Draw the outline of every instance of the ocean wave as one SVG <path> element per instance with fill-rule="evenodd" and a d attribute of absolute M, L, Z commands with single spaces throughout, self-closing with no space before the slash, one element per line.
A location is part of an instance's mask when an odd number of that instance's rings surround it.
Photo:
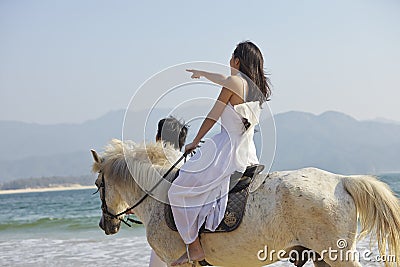
<path fill-rule="evenodd" d="M 0 231 L 11 230 L 33 230 L 37 229 L 44 230 L 49 230 L 55 228 L 61 230 L 78 230 L 91 229 L 96 226 L 99 220 L 99 216 L 93 217 L 87 217 L 65 218 L 59 218 L 49 217 L 39 218 L 35 220 L 12 220 L 0 223 Z"/>

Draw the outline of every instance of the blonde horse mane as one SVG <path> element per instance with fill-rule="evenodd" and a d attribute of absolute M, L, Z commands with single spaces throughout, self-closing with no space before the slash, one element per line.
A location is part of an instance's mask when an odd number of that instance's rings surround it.
<path fill-rule="evenodd" d="M 140 186 L 143 188 L 148 189 L 163 177 L 162 176 L 175 162 L 181 155 L 181 153 L 168 143 L 159 142 L 153 143 L 143 143 L 139 144 L 132 141 L 122 141 L 114 138 L 105 148 L 99 163 L 95 162 L 92 167 L 92 172 L 97 172 L 102 171 L 106 177 L 118 183 L 127 183 L 131 184 L 140 179 Z"/>

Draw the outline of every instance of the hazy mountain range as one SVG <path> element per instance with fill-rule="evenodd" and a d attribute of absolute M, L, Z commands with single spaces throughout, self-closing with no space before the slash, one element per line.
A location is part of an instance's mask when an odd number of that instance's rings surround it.
<path fill-rule="evenodd" d="M 277 131 L 277 151 L 273 168 L 277 170 L 299 168 L 309 166 L 313 166 L 334 172 L 346 174 L 373 173 L 371 174 L 400 171 L 400 125 L 392 123 L 375 121 L 359 121 L 345 114 L 331 111 L 317 116 L 309 113 L 297 112 L 290 112 L 276 115 L 275 119 Z"/>
<path fill-rule="evenodd" d="M 275 160 L 272 169 L 276 170 L 295 169 L 308 166 L 312 166 L 339 173 L 347 174 L 356 173 L 379 173 L 400 171 L 400 123 L 380 119 L 375 121 L 359 121 L 342 113 L 329 111 L 319 115 L 294 111 L 275 115 L 275 120 L 277 131 L 277 148 Z M 121 138 L 124 110 L 111 112 L 95 120 L 91 120 L 81 124 L 63 124 L 45 125 L 8 121 L 0 121 L 0 183 L 21 178 L 55 176 L 79 176 L 89 174 L 92 161 L 89 151 L 92 147 L 100 152 L 111 138 Z M 156 127 L 156 122 L 167 113 L 163 110 L 157 110 L 147 124 L 151 126 L 147 138 L 154 138 Z M 134 129 L 135 125 L 142 125 L 140 121 L 128 126 L 132 128 L 130 138 L 136 141 L 143 140 L 143 129 Z M 146 111 L 133 113 L 135 119 L 142 121 L 146 118 Z"/>

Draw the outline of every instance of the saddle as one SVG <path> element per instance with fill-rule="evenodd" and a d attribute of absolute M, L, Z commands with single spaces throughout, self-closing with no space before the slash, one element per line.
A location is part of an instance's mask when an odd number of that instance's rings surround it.
<path fill-rule="evenodd" d="M 228 201 L 227 206 L 224 217 L 220 224 L 214 232 L 205 229 L 205 224 L 200 228 L 199 234 L 204 233 L 226 232 L 230 232 L 236 229 L 240 224 L 242 220 L 244 214 L 248 196 L 249 194 L 249 186 L 255 176 L 264 170 L 264 165 L 254 165 L 247 167 L 244 173 L 236 172 L 231 175 L 230 180 L 230 185 L 233 186 L 230 190 L 228 196 Z M 165 214 L 166 222 L 169 228 L 174 231 L 178 231 L 177 230 L 170 205 L 165 204 Z M 179 175 L 178 171 L 174 179 Z"/>

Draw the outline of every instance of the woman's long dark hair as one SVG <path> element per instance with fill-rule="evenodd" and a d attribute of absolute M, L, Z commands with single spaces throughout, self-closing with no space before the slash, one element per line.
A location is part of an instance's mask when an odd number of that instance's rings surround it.
<path fill-rule="evenodd" d="M 239 71 L 247 76 L 246 79 L 248 83 L 249 89 L 248 96 L 245 101 L 259 101 L 260 105 L 266 101 L 268 101 L 271 95 L 271 87 L 269 79 L 264 72 L 264 62 L 262 54 L 259 48 L 253 43 L 249 41 L 245 41 L 238 44 L 235 49 L 233 53 L 233 57 L 239 59 L 240 64 Z"/>

